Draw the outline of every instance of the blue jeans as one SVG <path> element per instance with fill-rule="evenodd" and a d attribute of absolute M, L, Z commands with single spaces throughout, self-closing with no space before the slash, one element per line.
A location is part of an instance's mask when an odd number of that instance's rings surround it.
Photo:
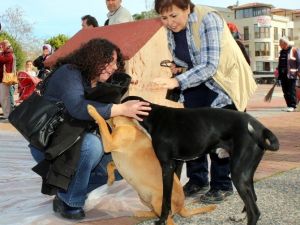
<path fill-rule="evenodd" d="M 14 98 L 15 86 L 13 85 L 11 85 L 9 89 L 10 99 L 11 108 L 12 110 L 15 105 Z"/>
<path fill-rule="evenodd" d="M 231 179 L 229 175 L 230 173 L 230 168 L 229 164 L 230 162 L 230 158 L 226 158 L 220 159 L 218 157 L 215 153 L 210 153 L 211 165 L 211 174 L 210 189 L 217 190 L 225 190 L 223 191 L 233 190 Z M 187 178 L 188 176 L 191 182 L 200 186 L 204 186 L 209 184 L 208 175 L 208 164 L 207 155 L 202 156 L 197 159 L 191 161 L 187 161 L 186 166 L 187 164 Z"/>
<path fill-rule="evenodd" d="M 67 191 L 60 190 L 57 194 L 59 198 L 63 201 L 68 205 L 72 207 L 83 207 L 88 193 L 100 186 L 106 184 L 107 180 L 107 174 L 106 167 L 108 163 L 112 160 L 111 154 L 104 154 L 103 147 L 101 139 L 97 136 L 91 133 L 86 133 L 83 138 L 78 166 L 75 174 L 71 181 Z M 44 159 L 44 153 L 35 148 L 30 146 L 32 157 L 38 162 Z M 118 174 L 116 174 L 116 181 L 123 178 Z"/>

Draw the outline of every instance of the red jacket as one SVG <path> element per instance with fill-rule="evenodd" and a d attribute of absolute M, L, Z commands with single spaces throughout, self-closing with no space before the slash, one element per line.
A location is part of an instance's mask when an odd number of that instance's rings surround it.
<path fill-rule="evenodd" d="M 11 52 L 3 52 L 5 53 L 0 53 L 0 83 L 2 83 L 3 73 L 4 64 L 6 68 L 6 72 L 8 72 L 9 73 L 13 71 L 13 61 L 14 61 L 13 57 L 13 53 Z"/>

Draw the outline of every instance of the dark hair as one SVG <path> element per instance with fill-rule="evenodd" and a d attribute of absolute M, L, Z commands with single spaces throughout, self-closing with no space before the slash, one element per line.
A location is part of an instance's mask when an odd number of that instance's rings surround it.
<path fill-rule="evenodd" d="M 71 64 L 72 67 L 80 70 L 82 74 L 86 79 L 90 81 L 97 77 L 102 70 L 105 69 L 105 66 L 113 61 L 113 52 L 116 51 L 117 55 L 117 66 L 118 68 L 116 72 L 124 72 L 124 63 L 122 54 L 120 49 L 116 45 L 105 39 L 97 38 L 98 39 L 93 39 L 81 45 L 81 47 L 63 58 L 59 58 L 54 66 L 54 70 L 62 65 L 67 64 Z"/>
<path fill-rule="evenodd" d="M 154 7 L 156 12 L 159 14 L 170 9 L 171 9 L 172 5 L 174 5 L 183 10 L 189 9 L 188 8 L 189 5 L 190 7 L 191 12 L 193 12 L 195 5 L 190 1 L 192 0 L 155 0 Z"/>
<path fill-rule="evenodd" d="M 86 20 L 86 24 L 89 26 L 92 25 L 93 27 L 97 27 L 99 26 L 97 21 L 96 18 L 90 15 L 86 15 L 81 18 L 82 21 Z"/>

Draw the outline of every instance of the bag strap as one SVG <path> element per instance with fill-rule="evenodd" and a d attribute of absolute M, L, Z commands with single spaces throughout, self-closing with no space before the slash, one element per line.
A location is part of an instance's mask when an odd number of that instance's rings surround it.
<path fill-rule="evenodd" d="M 56 69 L 52 71 L 51 71 L 46 78 L 38 83 L 35 89 L 35 91 L 38 95 L 43 96 L 46 89 L 48 83 L 51 77 L 54 73 Z M 61 111 L 64 111 L 65 107 L 63 102 L 61 101 L 55 103 L 58 108 L 60 108 Z"/>
<path fill-rule="evenodd" d="M 36 87 L 36 91 L 41 95 L 43 95 L 45 91 L 50 78 L 54 73 L 56 71 L 54 70 L 52 71 L 47 75 L 45 79 L 39 82 Z"/>

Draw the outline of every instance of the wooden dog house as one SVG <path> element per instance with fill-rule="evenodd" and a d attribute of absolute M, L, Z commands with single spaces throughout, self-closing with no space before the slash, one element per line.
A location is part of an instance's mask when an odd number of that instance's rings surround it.
<path fill-rule="evenodd" d="M 181 103 L 176 103 L 165 99 L 167 89 L 158 88 L 150 82 L 155 78 L 161 76 L 171 76 L 170 68 L 162 67 L 160 65 L 161 60 L 172 59 L 168 47 L 166 31 L 159 19 L 149 19 L 101 27 L 81 30 L 68 40 L 66 44 L 60 48 L 46 60 L 45 64 L 51 67 L 55 63 L 58 58 L 65 56 L 82 45 L 81 44 L 95 38 L 104 38 L 111 41 L 119 47 L 124 55 L 126 72 L 132 77 L 132 83 L 129 90 L 129 95 L 135 95 L 140 96 L 148 100 L 159 104 L 177 107 L 181 107 Z"/>

